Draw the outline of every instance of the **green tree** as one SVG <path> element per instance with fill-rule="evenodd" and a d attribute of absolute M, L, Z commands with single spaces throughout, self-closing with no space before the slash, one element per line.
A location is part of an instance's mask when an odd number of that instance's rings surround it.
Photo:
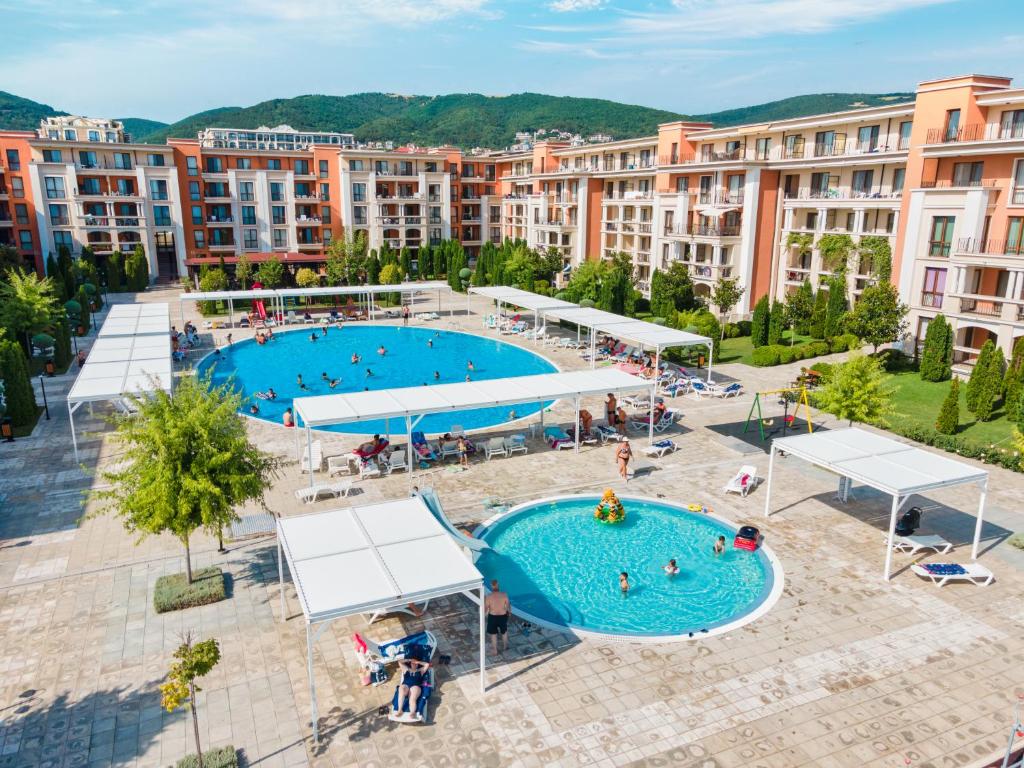
<path fill-rule="evenodd" d="M 1007 415 L 1012 418 L 1018 411 L 1024 389 L 1024 335 L 1015 341 L 1011 357 L 1006 370 L 1003 383 L 1003 398 Z"/>
<path fill-rule="evenodd" d="M 751 326 L 751 335 L 753 348 L 757 348 L 768 344 L 769 334 L 769 326 L 770 306 L 768 296 L 764 294 L 755 305 L 752 317 Z"/>
<path fill-rule="evenodd" d="M 831 377 L 817 397 L 818 408 L 850 422 L 851 426 L 854 422 L 867 423 L 882 423 L 891 410 L 891 391 L 887 385 L 882 365 L 876 358 L 855 351 L 846 362 L 834 366 Z"/>
<path fill-rule="evenodd" d="M 830 339 L 842 333 L 847 305 L 845 276 L 833 276 L 829 281 L 824 323 L 824 338 Z"/>
<path fill-rule="evenodd" d="M 414 274 L 411 251 L 408 246 L 402 246 L 400 253 L 399 261 L 403 276 L 403 279 L 410 280 L 413 278 Z"/>
<path fill-rule="evenodd" d="M 586 300 L 596 303 L 599 292 L 599 286 L 609 270 L 609 264 L 602 260 L 588 260 L 579 265 L 572 273 L 564 292 L 568 301 L 575 303 L 579 303 Z"/>
<path fill-rule="evenodd" d="M 54 330 L 55 334 L 54 363 L 59 370 L 64 370 L 70 364 L 72 357 L 72 346 L 69 323 L 66 317 L 58 317 L 55 323 Z"/>
<path fill-rule="evenodd" d="M 922 380 L 936 382 L 950 379 L 951 375 L 953 338 L 953 330 L 940 312 L 928 324 L 925 335 L 924 346 L 919 365 L 919 373 Z"/>
<path fill-rule="evenodd" d="M 376 252 L 371 251 L 371 252 L 367 260 L 367 283 L 371 285 L 380 284 L 380 276 L 381 266 Z"/>
<path fill-rule="evenodd" d="M 74 299 L 78 292 L 78 281 L 75 274 L 74 265 L 69 249 L 66 246 L 60 245 L 57 250 L 58 255 L 57 260 L 57 269 L 65 288 L 64 301 Z"/>
<path fill-rule="evenodd" d="M 132 265 L 131 274 L 128 278 L 129 288 L 136 292 L 142 292 L 149 286 L 149 264 L 144 249 L 141 244 L 136 246 L 128 260 L 128 264 Z"/>
<path fill-rule="evenodd" d="M 401 269 L 399 265 L 390 262 L 381 269 L 379 277 L 382 285 L 391 285 L 400 284 L 402 281 Z"/>
<path fill-rule="evenodd" d="M 694 294 L 693 285 L 686 265 L 679 262 L 672 262 L 667 270 L 655 270 L 651 277 L 650 289 L 651 293 L 651 310 L 654 315 L 660 317 L 670 317 L 673 311 L 689 311 L 695 309 L 699 304 Z"/>
<path fill-rule="evenodd" d="M 111 255 L 106 264 L 106 274 L 108 289 L 113 292 L 118 292 L 122 291 L 125 280 L 125 270 L 124 255 L 120 250 L 116 250 Z"/>
<path fill-rule="evenodd" d="M 811 318 L 814 310 L 815 298 L 810 282 L 805 280 L 796 291 L 788 295 L 786 299 L 786 312 L 787 320 L 792 324 L 794 332 L 800 335 L 809 335 Z"/>
<path fill-rule="evenodd" d="M 872 345 L 876 353 L 880 345 L 899 341 L 906 335 L 908 327 L 906 318 L 909 308 L 901 303 L 895 287 L 888 281 L 865 287 L 853 310 L 847 316 L 845 322 L 846 330 Z"/>
<path fill-rule="evenodd" d="M 319 286 L 320 281 L 319 276 L 315 271 L 307 267 L 301 267 L 296 273 L 295 280 L 297 286 L 305 288 Z"/>
<path fill-rule="evenodd" d="M 723 322 L 722 328 L 724 333 L 724 324 L 732 310 L 739 302 L 745 290 L 739 283 L 738 278 L 719 277 L 711 293 L 711 301 L 717 307 Z"/>
<path fill-rule="evenodd" d="M 781 343 L 785 326 L 785 308 L 783 304 L 777 301 L 772 303 L 769 314 L 767 344 L 772 345 Z"/>
<path fill-rule="evenodd" d="M 445 275 L 446 265 L 445 251 L 444 251 L 442 242 L 442 245 L 432 249 L 433 263 L 433 275 L 435 279 L 439 279 Z"/>
<path fill-rule="evenodd" d="M 192 713 L 192 717 L 198 768 L 203 768 L 203 757 L 201 748 L 198 715 L 196 705 L 196 694 L 202 690 L 196 685 L 196 680 L 210 673 L 220 660 L 220 650 L 216 638 L 194 643 L 191 633 L 186 633 L 182 643 L 173 655 L 176 660 L 169 670 L 167 682 L 160 686 L 162 696 L 161 703 L 166 711 L 171 712 L 187 704 Z"/>
<path fill-rule="evenodd" d="M 227 290 L 228 286 L 228 278 L 225 272 L 218 267 L 205 270 L 201 275 L 199 282 L 200 291 L 207 292 L 215 292 Z M 217 305 L 217 301 L 203 301 L 198 304 L 200 311 L 203 315 L 216 313 Z"/>
<path fill-rule="evenodd" d="M 25 269 L 25 261 L 14 247 L 4 244 L 0 244 L 0 280 L 8 272 L 12 270 Z"/>
<path fill-rule="evenodd" d="M 254 271 L 252 263 L 247 255 L 243 252 L 237 257 L 235 267 L 235 277 L 241 289 L 247 290 L 252 279 Z"/>
<path fill-rule="evenodd" d="M 37 407 L 26 359 L 22 349 L 17 343 L 0 337 L 0 380 L 3 384 L 3 394 L 6 405 L 5 412 L 12 420 L 13 426 L 25 426 L 32 423 L 36 419 Z"/>
<path fill-rule="evenodd" d="M 942 404 L 935 425 L 936 431 L 942 434 L 952 435 L 957 432 L 959 424 L 959 397 L 960 393 L 959 380 L 954 378 L 951 383 L 949 391 Z"/>
<path fill-rule="evenodd" d="M 265 289 L 273 289 L 282 285 L 284 278 L 284 267 L 282 263 L 275 254 L 260 264 L 257 270 L 257 279 Z"/>
<path fill-rule="evenodd" d="M 862 235 L 857 247 L 861 262 L 861 274 L 867 274 L 872 271 L 879 282 L 888 282 L 891 277 L 891 248 L 888 236 L 868 235 Z"/>
<path fill-rule="evenodd" d="M 633 290 L 632 283 L 633 269 L 630 257 L 622 253 L 614 253 L 608 260 L 607 271 L 602 280 L 596 305 L 600 309 L 617 314 L 623 315 L 627 314 L 627 303 Z"/>
<path fill-rule="evenodd" d="M 1002 350 L 989 338 L 982 346 L 966 387 L 966 403 L 969 411 L 975 415 L 979 421 L 988 421 L 1001 397 L 1004 361 Z"/>
<path fill-rule="evenodd" d="M 39 278 L 35 272 L 25 272 L 21 270 L 12 270 L 7 273 L 5 281 L 0 282 L 0 327 L 6 328 L 22 347 L 27 357 L 31 357 L 30 335 L 48 328 L 59 311 L 59 303 L 54 291 L 53 282 L 48 278 Z"/>
<path fill-rule="evenodd" d="M 422 279 L 434 279 L 433 266 L 433 262 L 429 243 L 424 243 L 419 249 L 417 253 L 417 275 Z"/>
<path fill-rule="evenodd" d="M 809 325 L 809 334 L 812 338 L 819 339 L 825 338 L 825 320 L 827 309 L 828 295 L 828 291 L 819 289 L 815 295 L 815 298 Z"/>
<path fill-rule="evenodd" d="M 186 377 L 178 381 L 173 396 L 159 389 L 152 397 L 134 398 L 138 411 L 136 418 L 118 420 L 115 439 L 122 446 L 124 463 L 101 474 L 110 487 L 95 491 L 94 496 L 104 503 L 99 512 L 112 512 L 121 518 L 127 530 L 141 536 L 170 532 L 184 545 L 187 582 L 193 581 L 190 552 L 190 537 L 201 527 L 214 532 L 238 519 L 233 508 L 253 500 L 264 506 L 264 495 L 278 462 L 251 443 L 239 412 L 243 398 L 230 382 L 214 387 L 208 374 L 201 377 Z"/>
<path fill-rule="evenodd" d="M 76 300 L 80 306 L 79 321 L 79 325 L 82 330 L 83 335 L 88 334 L 91 328 L 91 301 L 84 284 L 78 288 L 79 290 Z"/>

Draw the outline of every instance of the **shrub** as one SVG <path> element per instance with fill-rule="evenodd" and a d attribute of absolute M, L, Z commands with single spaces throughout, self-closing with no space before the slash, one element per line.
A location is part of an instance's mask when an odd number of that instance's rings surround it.
<path fill-rule="evenodd" d="M 739 320 L 736 324 L 739 330 L 738 336 L 743 337 L 750 336 L 752 332 L 752 325 L 751 321 L 745 320 Z"/>
<path fill-rule="evenodd" d="M 990 339 L 984 343 L 976 361 L 966 388 L 966 401 L 968 409 L 982 422 L 990 418 L 1001 395 L 1004 360 L 1002 352 Z"/>
<path fill-rule="evenodd" d="M 1008 544 L 1013 547 L 1024 550 L 1024 533 L 1014 533 L 1007 541 Z"/>
<path fill-rule="evenodd" d="M 34 423 L 38 415 L 38 410 L 25 356 L 19 343 L 8 340 L 0 340 L 0 381 L 2 381 L 6 403 L 6 415 L 10 416 L 15 427 L 27 426 Z"/>
<path fill-rule="evenodd" d="M 203 768 L 238 768 L 239 763 L 235 747 L 230 745 L 203 752 Z M 198 768 L 199 764 L 196 753 L 192 753 L 180 759 L 176 764 L 176 768 Z"/>
<path fill-rule="evenodd" d="M 795 360 L 798 359 L 799 347 L 786 347 L 784 346 L 779 349 L 779 364 L 786 364 L 791 363 Z"/>
<path fill-rule="evenodd" d="M 809 324 L 809 335 L 817 339 L 825 338 L 825 321 L 828 298 L 828 291 L 819 289 L 815 295 L 815 299 Z"/>
<path fill-rule="evenodd" d="M 924 346 L 920 363 L 920 376 L 922 380 L 935 382 L 947 380 L 951 377 L 951 371 L 953 336 L 953 331 L 941 313 L 929 322 L 925 335 Z"/>
<path fill-rule="evenodd" d="M 827 383 L 831 378 L 835 366 L 831 363 L 825 362 L 818 362 L 809 368 L 819 374 L 819 380 L 821 384 Z"/>
<path fill-rule="evenodd" d="M 738 338 L 741 334 L 738 325 L 735 323 L 726 323 L 723 328 L 724 338 Z"/>
<path fill-rule="evenodd" d="M 156 583 L 154 593 L 154 608 L 157 613 L 161 613 L 214 603 L 225 599 L 227 595 L 224 576 L 220 568 L 212 567 L 194 571 L 193 583 L 189 586 L 185 572 L 159 577 Z"/>
<path fill-rule="evenodd" d="M 887 429 L 905 438 L 968 458 L 975 459 L 1021 473 L 1021 457 L 1019 451 L 1003 448 L 998 448 L 994 445 L 982 445 L 955 435 L 943 435 L 933 428 L 905 422 L 895 419 L 891 424 L 885 425 Z"/>
<path fill-rule="evenodd" d="M 905 354 L 901 350 L 894 348 L 890 348 L 881 351 L 873 355 L 881 362 L 885 370 L 890 373 L 912 371 L 915 366 L 912 358 Z"/>
<path fill-rule="evenodd" d="M 832 353 L 836 353 L 851 350 L 856 350 L 860 348 L 860 339 L 856 336 L 852 334 L 842 334 L 834 337 L 828 342 Z"/>
<path fill-rule="evenodd" d="M 820 341 L 814 341 L 807 344 L 812 353 L 812 356 L 820 356 L 830 354 L 830 348 L 828 342 L 822 340 Z"/>
<path fill-rule="evenodd" d="M 773 302 L 770 309 L 768 327 L 768 345 L 778 344 L 782 341 L 785 324 L 785 308 L 783 304 L 779 302 Z"/>
<path fill-rule="evenodd" d="M 643 320 L 649 320 L 653 315 L 649 312 L 636 312 L 634 316 L 636 319 Z"/>
<path fill-rule="evenodd" d="M 754 366 L 763 367 L 775 366 L 779 364 L 782 347 L 776 346 L 763 346 L 753 350 L 751 359 Z"/>
<path fill-rule="evenodd" d="M 956 434 L 959 424 L 959 380 L 954 378 L 951 383 L 949 391 L 941 406 L 935 425 L 936 432 L 946 435 Z"/>
<path fill-rule="evenodd" d="M 768 345 L 769 333 L 769 327 L 770 307 L 767 294 L 759 300 L 755 306 L 751 327 L 752 347 L 757 348 Z"/>

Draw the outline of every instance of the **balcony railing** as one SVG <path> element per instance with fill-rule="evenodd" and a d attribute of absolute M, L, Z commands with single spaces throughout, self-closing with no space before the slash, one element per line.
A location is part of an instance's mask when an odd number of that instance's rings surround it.
<path fill-rule="evenodd" d="M 744 194 L 742 191 L 726 192 L 700 192 L 698 195 L 698 203 L 702 205 L 732 204 L 739 205 L 743 204 Z"/>
<path fill-rule="evenodd" d="M 99 170 L 106 170 L 129 171 L 133 170 L 135 166 L 134 163 L 116 163 L 106 160 L 99 160 L 94 163 L 89 162 L 85 163 L 79 162 L 75 164 L 76 170 L 84 171 Z"/>
<path fill-rule="evenodd" d="M 950 130 L 946 128 L 938 128 L 928 129 L 926 143 L 931 144 L 956 143 L 963 142 L 1008 140 L 1024 138 L 1024 123 L 1014 123 L 1010 125 L 993 124 L 974 124 L 966 125 L 955 130 Z"/>
<path fill-rule="evenodd" d="M 719 226 L 700 226 L 694 225 L 689 233 L 695 236 L 716 237 L 732 237 L 739 236 L 741 228 L 737 225 Z"/>
<path fill-rule="evenodd" d="M 926 292 L 922 292 L 920 302 L 922 307 L 926 307 L 939 309 L 943 306 L 944 293 Z"/>
<path fill-rule="evenodd" d="M 898 200 L 902 198 L 902 190 L 888 192 L 865 190 L 857 190 L 845 188 L 841 189 L 830 188 L 828 189 L 801 189 L 796 192 L 788 191 L 784 193 L 784 199 L 789 200 L 831 200 L 893 199 Z"/>
<path fill-rule="evenodd" d="M 993 189 L 998 186 L 998 179 L 939 179 L 937 180 L 921 180 L 920 187 L 924 189 L 967 188 L 986 188 Z"/>
<path fill-rule="evenodd" d="M 962 298 L 960 301 L 960 311 L 961 313 L 987 317 L 999 317 L 1002 313 L 1003 301 L 982 300 L 971 298 Z"/>
<path fill-rule="evenodd" d="M 957 242 L 956 253 L 980 255 L 1003 255 L 1020 256 L 1024 255 L 1024 238 L 1019 237 L 1012 240 L 998 239 L 962 238 Z"/>
<path fill-rule="evenodd" d="M 233 223 L 233 217 L 228 216 L 224 217 L 212 216 L 208 216 L 206 222 L 209 225 L 214 225 L 227 223 L 228 224 Z"/>
<path fill-rule="evenodd" d="M 633 200 L 637 201 L 652 200 L 654 195 L 653 191 L 646 191 L 628 190 L 630 191 L 607 193 L 604 196 L 603 200 L 618 200 L 629 201 Z"/>

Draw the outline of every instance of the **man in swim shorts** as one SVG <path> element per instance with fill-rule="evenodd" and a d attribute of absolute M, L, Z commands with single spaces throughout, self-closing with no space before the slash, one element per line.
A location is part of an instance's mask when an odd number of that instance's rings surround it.
<path fill-rule="evenodd" d="M 491 592 L 485 597 L 486 623 L 486 633 L 490 639 L 491 653 L 498 654 L 498 635 L 502 637 L 502 651 L 506 650 L 508 646 L 507 632 L 510 613 L 510 601 L 508 595 L 499 589 L 498 580 L 491 580 Z"/>

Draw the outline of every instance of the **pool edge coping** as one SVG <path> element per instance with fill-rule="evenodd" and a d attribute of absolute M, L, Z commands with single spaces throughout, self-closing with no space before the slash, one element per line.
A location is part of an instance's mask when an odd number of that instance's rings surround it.
<path fill-rule="evenodd" d="M 772 585 L 767 595 L 753 610 L 727 623 L 706 631 L 675 635 L 637 635 L 615 634 L 584 629 L 573 625 L 560 625 L 535 617 L 528 613 L 512 608 L 513 615 L 544 628 L 574 635 L 581 640 L 598 640 L 615 642 L 656 643 L 686 642 L 722 635 L 742 627 L 760 618 L 773 608 L 781 597 L 784 587 L 784 571 L 781 562 L 770 546 L 763 542 L 759 547 L 771 566 Z M 478 534 L 492 526 L 500 520 L 514 514 L 518 514 L 525 508 L 548 502 L 586 497 L 596 495 L 584 493 L 550 496 L 520 503 L 494 515 L 477 525 L 472 532 L 472 537 L 482 539 Z M 675 507 L 690 513 L 683 505 L 643 495 L 624 495 L 619 498 Z M 710 511 L 703 514 L 732 529 L 739 529 L 734 523 Z M 484 588 L 489 588 L 485 580 Z"/>

